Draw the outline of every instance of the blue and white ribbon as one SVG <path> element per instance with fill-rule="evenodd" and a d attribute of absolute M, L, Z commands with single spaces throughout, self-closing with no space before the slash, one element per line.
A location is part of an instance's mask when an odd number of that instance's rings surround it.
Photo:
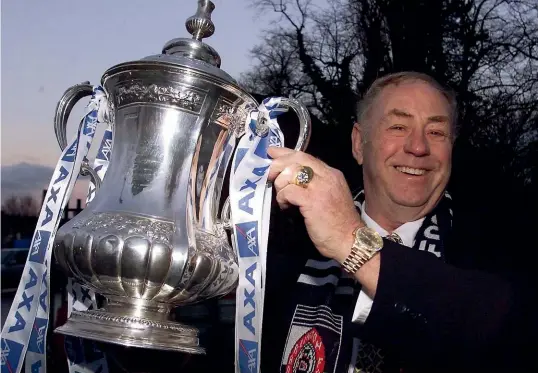
<path fill-rule="evenodd" d="M 272 186 L 266 182 L 271 159 L 267 155 L 268 146 L 283 146 L 284 138 L 276 120 L 277 115 L 287 110 L 280 106 L 280 98 L 267 99 L 255 110 L 250 113 L 245 125 L 245 135 L 241 138 L 234 156 L 230 184 L 231 219 L 233 227 L 232 240 L 238 255 L 240 278 L 236 294 L 236 372 L 259 372 L 263 311 L 265 272 Z M 24 270 L 23 275 L 2 332 L 1 342 L 2 350 L 1 359 L 2 373 L 21 373 L 25 356 L 25 372 L 46 372 L 46 338 L 49 321 L 49 283 L 53 241 L 64 209 L 69 200 L 83 161 L 91 146 L 98 124 L 107 123 L 108 108 L 104 91 L 101 87 L 95 87 L 93 95 L 75 137 L 63 152 L 56 167 L 43 204 Z M 65 337 L 70 373 L 107 373 L 108 369 L 105 356 L 92 342 L 72 337 Z M 96 307 L 95 294 L 70 278 L 68 285 L 68 318 L 73 309 L 83 311 Z M 112 130 L 110 122 L 104 134 L 96 159 L 91 165 L 102 180 L 107 170 L 112 146 Z M 94 198 L 96 190 L 95 184 L 90 181 L 87 203 Z M 226 151 L 231 153 L 235 139 L 230 138 L 226 146 Z M 260 135 L 258 130 L 260 126 L 268 126 L 268 131 Z M 84 348 L 84 343 L 92 343 L 91 349 Z"/>
<path fill-rule="evenodd" d="M 267 183 L 268 172 L 271 160 L 267 153 L 268 146 L 283 146 L 284 138 L 276 120 L 276 116 L 287 110 L 279 106 L 280 98 L 265 99 L 257 110 L 252 111 L 247 119 L 244 136 L 240 140 L 233 160 L 230 187 L 231 218 L 233 226 L 232 241 L 238 256 L 239 272 L 239 281 L 236 293 L 235 355 L 235 371 L 242 373 L 254 373 L 260 371 L 260 359 L 267 250 L 272 186 Z M 269 126 L 267 131 L 260 133 L 259 128 Z"/>
<path fill-rule="evenodd" d="M 106 356 L 96 345 L 94 341 L 84 339 L 71 336 L 65 336 L 65 350 L 67 354 L 69 373 L 108 373 L 108 366 Z M 92 309 L 97 309 L 96 293 L 91 289 L 84 286 L 73 278 L 68 277 L 67 292 L 68 304 L 67 318 L 69 318 L 73 310 L 80 311 L 86 311 Z M 112 125 L 109 121 L 107 128 L 103 134 L 99 148 L 95 158 L 91 166 L 99 178 L 103 180 L 109 165 L 112 146 Z M 97 187 L 93 179 L 90 179 L 87 196 L 86 204 L 90 203 L 96 195 Z"/>
<path fill-rule="evenodd" d="M 2 373 L 20 373 L 24 364 L 26 372 L 46 372 L 46 340 L 49 321 L 49 290 L 52 246 L 63 211 L 68 202 L 81 167 L 91 145 L 98 123 L 105 122 L 107 113 L 105 93 L 101 87 L 96 87 L 76 135 L 62 153 L 51 179 L 38 220 L 37 226 L 33 236 L 23 274 L 2 331 L 1 342 L 1 363 Z"/>

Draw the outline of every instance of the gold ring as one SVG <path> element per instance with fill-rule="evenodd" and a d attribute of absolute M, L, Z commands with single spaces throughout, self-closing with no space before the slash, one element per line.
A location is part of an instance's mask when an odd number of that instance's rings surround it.
<path fill-rule="evenodd" d="M 313 170 L 311 167 L 305 166 L 301 166 L 299 170 L 295 173 L 295 175 L 293 179 L 293 184 L 306 188 L 308 184 L 312 181 L 314 174 Z"/>

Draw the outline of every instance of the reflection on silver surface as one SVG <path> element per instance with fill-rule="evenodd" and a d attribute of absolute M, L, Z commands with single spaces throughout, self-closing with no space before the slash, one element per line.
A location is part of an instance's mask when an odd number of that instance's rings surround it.
<path fill-rule="evenodd" d="M 226 146 L 231 136 L 241 136 L 247 112 L 258 104 L 221 69 L 219 54 L 200 40 L 213 33 L 210 13 L 214 7 L 209 0 L 200 0 L 197 15 L 189 18 L 186 24 L 194 39 L 175 39 L 166 44 L 163 54 L 117 65 L 105 72 L 101 82 L 107 94 L 114 127 L 114 141 L 108 170 L 95 197 L 82 212 L 59 229 L 54 242 L 54 256 L 67 273 L 106 297 L 106 305 L 100 310 L 74 313 L 65 325 L 56 330 L 60 333 L 130 346 L 203 353 L 196 328 L 175 322 L 170 317 L 171 308 L 223 295 L 233 290 L 238 282 L 237 257 L 229 242 L 225 229 L 229 227 L 229 222 L 220 220 L 219 203 L 225 175 L 234 149 Z M 55 129 L 60 146 L 65 147 L 65 126 L 71 109 L 78 99 L 88 95 L 87 83 L 69 88 L 59 102 L 55 119 Z M 298 148 L 305 149 L 311 128 L 308 113 L 297 101 L 289 99 L 285 103 L 297 112 L 302 126 Z"/>

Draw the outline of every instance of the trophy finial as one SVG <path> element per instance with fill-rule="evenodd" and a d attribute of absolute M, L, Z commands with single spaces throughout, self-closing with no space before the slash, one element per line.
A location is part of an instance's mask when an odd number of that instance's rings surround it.
<path fill-rule="evenodd" d="M 185 25 L 192 38 L 176 38 L 167 42 L 163 48 L 162 53 L 166 55 L 186 57 L 195 60 L 204 61 L 220 69 L 221 59 L 217 51 L 202 41 L 203 38 L 210 37 L 215 32 L 215 27 L 211 19 L 211 14 L 215 8 L 214 3 L 209 0 L 198 0 L 198 6 L 196 14 L 187 19 Z"/>
<path fill-rule="evenodd" d="M 215 29 L 214 24 L 211 19 L 211 14 L 215 8 L 214 3 L 209 0 L 198 0 L 198 7 L 195 15 L 188 18 L 185 24 L 188 31 L 193 37 L 193 39 L 200 41 L 204 38 L 210 37 L 214 33 Z"/>

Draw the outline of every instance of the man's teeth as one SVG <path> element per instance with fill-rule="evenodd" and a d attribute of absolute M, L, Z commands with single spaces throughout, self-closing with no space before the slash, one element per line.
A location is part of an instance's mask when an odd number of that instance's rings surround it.
<path fill-rule="evenodd" d="M 398 166 L 395 168 L 401 172 L 408 174 L 417 175 L 424 175 L 426 171 L 427 170 L 407 167 Z"/>

